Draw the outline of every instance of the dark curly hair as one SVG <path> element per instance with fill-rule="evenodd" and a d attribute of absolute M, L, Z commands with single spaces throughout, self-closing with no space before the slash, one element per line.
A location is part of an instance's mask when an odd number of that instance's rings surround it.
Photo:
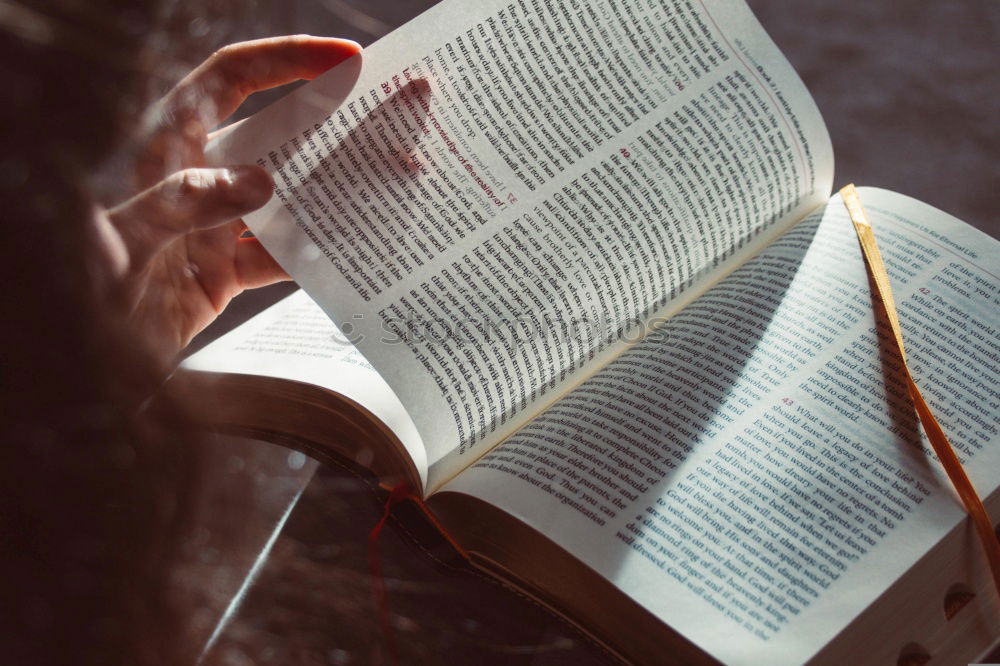
<path fill-rule="evenodd" d="M 149 400 L 163 375 L 127 324 L 124 302 L 106 265 L 93 221 L 95 201 L 101 197 L 96 176 L 112 155 L 126 148 L 150 92 L 159 84 L 148 64 L 164 54 L 149 50 L 149 36 L 169 34 L 170 27 L 156 2 L 44 0 L 25 4 L 0 0 L 0 125 L 3 129 L 0 190 L 4 219 L 2 249 L 3 282 L 2 399 L 0 482 L 0 561 L 4 589 L 0 651 L 10 663 L 130 663 L 141 664 L 194 662 L 191 641 L 185 641 L 185 620 L 169 586 L 181 525 L 191 503 L 197 445 L 178 407 Z"/>

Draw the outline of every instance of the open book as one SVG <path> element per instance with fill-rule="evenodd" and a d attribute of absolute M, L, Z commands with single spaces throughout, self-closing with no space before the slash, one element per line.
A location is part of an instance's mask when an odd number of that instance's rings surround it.
<path fill-rule="evenodd" d="M 187 360 L 184 379 L 203 389 L 209 416 L 258 433 L 285 434 L 363 465 L 389 483 L 407 479 L 478 565 L 542 599 L 626 660 L 641 663 L 894 663 L 902 650 L 927 650 L 939 663 L 970 662 L 1000 635 L 999 608 L 979 546 L 919 427 L 876 315 L 860 250 L 842 203 L 828 199 L 833 169 L 829 138 L 815 105 L 793 71 L 741 1 L 687 0 L 672 3 L 445 1 L 351 60 L 224 134 L 211 153 L 219 164 L 255 162 L 272 170 L 278 190 L 269 205 L 245 221 L 303 289 Z M 898 194 L 861 188 L 893 280 L 912 368 L 993 516 L 1000 510 L 1000 440 L 998 436 L 1000 259 L 997 242 L 943 213 Z M 944 598 L 969 600 L 947 620 Z"/>

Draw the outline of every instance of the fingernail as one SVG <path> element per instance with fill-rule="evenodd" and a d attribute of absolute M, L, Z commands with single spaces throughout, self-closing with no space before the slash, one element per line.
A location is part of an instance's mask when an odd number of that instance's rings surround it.
<path fill-rule="evenodd" d="M 305 34 L 301 36 L 307 39 L 313 39 L 322 41 L 349 51 L 359 52 L 363 51 L 363 46 L 355 40 L 338 37 L 334 37 L 318 36 L 309 34 Z"/>
<path fill-rule="evenodd" d="M 353 50 L 356 52 L 363 52 L 363 46 L 359 43 L 353 40 L 348 39 L 344 38 L 338 38 L 338 41 L 349 50 Z"/>
<path fill-rule="evenodd" d="M 231 187 L 229 191 L 234 201 L 250 205 L 261 206 L 269 200 L 273 191 L 273 180 L 266 170 L 256 166 L 236 166 L 225 169 L 223 177 Z"/>

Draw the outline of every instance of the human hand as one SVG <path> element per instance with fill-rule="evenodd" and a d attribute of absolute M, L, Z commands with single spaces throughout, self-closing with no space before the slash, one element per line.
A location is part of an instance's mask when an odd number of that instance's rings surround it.
<path fill-rule="evenodd" d="M 168 361 L 219 314 L 234 296 L 245 290 L 290 278 L 254 238 L 241 238 L 246 228 L 240 217 L 262 206 L 271 198 L 273 183 L 268 173 L 257 165 L 236 165 L 224 168 L 205 168 L 204 151 L 211 129 L 230 116 L 251 93 L 301 79 L 311 79 L 361 50 L 349 40 L 298 36 L 244 42 L 224 47 L 182 80 L 159 105 L 151 135 L 136 169 L 139 184 L 145 189 L 98 220 L 109 256 L 126 287 L 134 323 L 164 361 Z"/>

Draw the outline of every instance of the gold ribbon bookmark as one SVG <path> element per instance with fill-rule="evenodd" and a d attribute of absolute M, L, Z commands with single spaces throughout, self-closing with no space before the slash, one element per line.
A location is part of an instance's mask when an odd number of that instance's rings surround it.
<path fill-rule="evenodd" d="M 876 288 L 878 299 L 882 303 L 894 337 L 911 397 L 920 420 L 928 436 L 929 441 L 971 518 L 974 526 L 984 547 L 998 593 L 1000 595 L 1000 539 L 994 531 L 986 510 L 964 470 L 950 443 L 921 394 L 906 363 L 906 357 L 899 320 L 885 265 L 878 248 L 874 233 L 853 184 L 849 184 L 840 191 L 859 239 L 868 272 Z"/>

